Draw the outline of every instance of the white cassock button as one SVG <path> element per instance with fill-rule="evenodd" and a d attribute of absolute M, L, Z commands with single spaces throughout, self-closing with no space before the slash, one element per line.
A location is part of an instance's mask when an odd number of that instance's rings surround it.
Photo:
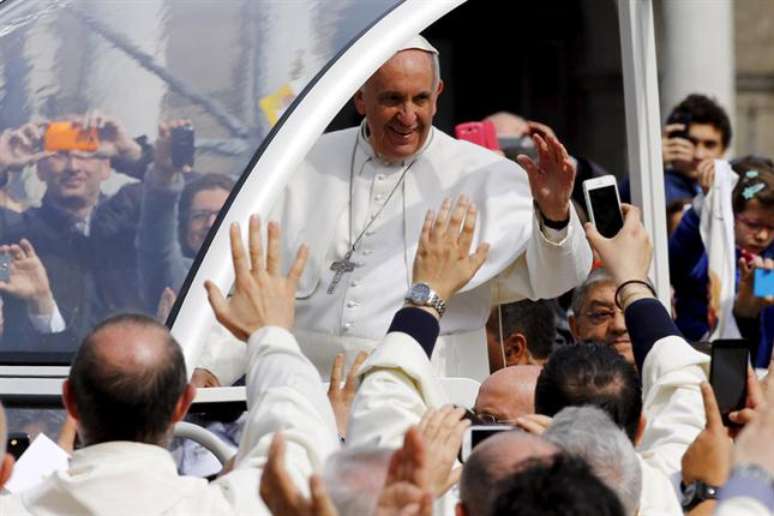
<path fill-rule="evenodd" d="M 362 254 L 367 256 L 368 255 L 372 254 L 373 251 L 371 249 L 365 248 L 367 249 L 363 249 Z"/>
<path fill-rule="evenodd" d="M 348 322 L 343 325 L 343 330 L 344 332 L 348 332 L 351 328 L 352 324 Z"/>
<path fill-rule="evenodd" d="M 356 280 L 352 280 L 350 284 L 352 286 L 350 287 L 355 287 L 359 286 L 359 282 Z"/>
<path fill-rule="evenodd" d="M 346 304 L 348 308 L 355 308 L 359 306 L 359 304 L 355 301 L 351 300 L 346 303 Z"/>
<path fill-rule="evenodd" d="M 367 235 L 365 236 L 372 236 L 375 232 L 375 230 L 373 229 L 368 229 L 365 234 Z"/>
<path fill-rule="evenodd" d="M 385 178 L 386 177 L 382 174 L 378 174 L 376 177 L 376 180 L 379 181 L 383 181 Z"/>
<path fill-rule="evenodd" d="M 384 199 L 384 195 L 382 194 L 378 194 L 374 196 L 374 200 L 378 202 L 382 201 Z"/>

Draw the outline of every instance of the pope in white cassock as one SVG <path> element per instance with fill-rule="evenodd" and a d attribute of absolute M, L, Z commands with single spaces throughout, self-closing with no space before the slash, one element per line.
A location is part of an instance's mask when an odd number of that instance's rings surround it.
<path fill-rule="evenodd" d="M 479 211 L 475 245 L 483 241 L 491 245 L 487 261 L 470 283 L 449 302 L 441 319 L 441 335 L 431 358 L 435 369 L 441 376 L 464 376 L 481 380 L 489 374 L 483 327 L 492 305 L 528 298 L 554 298 L 584 281 L 591 267 L 592 254 L 570 200 L 575 173 L 564 147 L 552 136 L 534 138 L 539 151 L 539 165 L 522 156 L 519 165 L 484 148 L 452 138 L 431 125 L 442 86 L 437 50 L 421 37 L 414 38 L 373 74 L 353 98 L 357 111 L 366 117 L 359 127 L 323 134 L 293 177 L 272 213 L 286 234 L 283 252 L 290 256 L 301 242 L 310 245 L 310 259 L 298 289 L 295 333 L 303 351 L 327 378 L 336 354 L 345 351 L 350 361 L 359 350 L 372 350 L 387 331 L 392 316 L 402 304 L 412 286 L 411 267 L 427 209 L 438 209 L 444 200 L 466 196 Z M 237 348 L 213 347 L 232 350 L 233 357 L 204 356 L 200 362 L 224 383 L 239 377 Z M 413 288 L 415 303 L 423 303 L 416 292 Z"/>

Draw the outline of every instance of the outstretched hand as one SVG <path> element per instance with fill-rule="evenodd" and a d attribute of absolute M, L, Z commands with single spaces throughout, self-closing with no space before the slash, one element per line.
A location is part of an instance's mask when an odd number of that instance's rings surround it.
<path fill-rule="evenodd" d="M 703 382 L 700 386 L 706 418 L 705 429 L 700 432 L 686 451 L 682 459 L 682 480 L 686 484 L 699 480 L 712 485 L 718 486 L 724 484 L 727 479 L 730 465 L 732 442 L 723 423 L 719 408 L 711 386 Z"/>
<path fill-rule="evenodd" d="M 346 438 L 351 407 L 355 396 L 358 385 L 358 371 L 369 355 L 365 352 L 361 350 L 355 358 L 346 377 L 346 381 L 342 387 L 342 380 L 345 358 L 344 353 L 339 353 L 335 358 L 331 373 L 329 387 L 327 395 L 332 407 L 336 421 L 339 436 Z"/>
<path fill-rule="evenodd" d="M 464 432 L 470 425 L 470 420 L 462 419 L 465 413 L 465 409 L 447 406 L 440 409 L 429 409 L 419 423 L 418 428 L 423 437 L 427 451 L 430 476 L 430 486 L 435 496 L 440 496 L 460 480 L 461 467 L 453 468 L 454 464 L 462 443 Z"/>
<path fill-rule="evenodd" d="M 605 268 L 619 285 L 625 281 L 634 279 L 645 280 L 651 263 L 652 247 L 649 236 L 640 220 L 640 210 L 636 207 L 626 204 L 622 204 L 622 210 L 624 214 L 624 224 L 621 230 L 612 238 L 604 238 L 590 222 L 585 225 L 586 235 L 591 246 L 599 255 Z"/>
<path fill-rule="evenodd" d="M 422 436 L 416 427 L 411 427 L 405 435 L 403 446 L 393 454 L 389 466 L 386 481 L 377 503 L 376 516 L 431 516 L 433 507 L 433 497 L 430 484 L 430 473 L 427 452 Z"/>
<path fill-rule="evenodd" d="M 575 168 L 565 148 L 556 137 L 548 133 L 540 134 L 533 132 L 533 140 L 538 152 L 538 164 L 526 155 L 519 155 L 516 160 L 527 171 L 531 193 L 543 216 L 555 222 L 568 220 L 570 212 L 570 200 L 574 186 L 575 174 Z"/>
<path fill-rule="evenodd" d="M 9 254 L 11 258 L 8 281 L 0 281 L 0 294 L 8 294 L 21 299 L 28 303 L 32 313 L 40 315 L 51 315 L 54 310 L 54 300 L 46 270 L 40 259 L 37 255 L 33 246 L 27 239 L 22 239 L 19 244 L 5 245 L 0 246 L 0 254 Z"/>
<path fill-rule="evenodd" d="M 280 229 L 277 223 L 272 222 L 268 223 L 268 233 L 266 258 L 264 262 L 260 233 L 260 222 L 257 216 L 251 216 L 249 228 L 249 258 L 245 253 L 238 223 L 231 224 L 230 234 L 232 257 L 235 273 L 235 279 L 233 293 L 227 301 L 218 287 L 210 281 L 205 282 L 209 300 L 218 321 L 238 339 L 246 341 L 252 333 L 265 326 L 277 326 L 290 330 L 293 324 L 294 314 L 295 291 L 308 257 L 308 249 L 304 244 L 300 248 L 286 277 L 281 273 Z"/>
<path fill-rule="evenodd" d="M 450 199 L 445 199 L 436 218 L 432 210 L 428 211 L 423 226 L 413 267 L 413 281 L 427 283 L 442 299 L 446 301 L 469 281 L 483 264 L 489 251 L 489 244 L 481 243 L 472 255 L 470 251 L 477 215 L 475 206 L 464 196 L 461 195 L 453 209 Z"/>

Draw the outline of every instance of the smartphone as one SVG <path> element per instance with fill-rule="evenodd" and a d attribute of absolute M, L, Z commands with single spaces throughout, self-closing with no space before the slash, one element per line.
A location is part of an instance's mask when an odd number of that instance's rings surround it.
<path fill-rule="evenodd" d="M 730 412 L 740 410 L 745 407 L 747 392 L 747 370 L 749 362 L 750 350 L 748 343 L 741 339 L 730 339 L 728 340 L 717 340 L 712 343 L 710 374 L 710 383 L 712 387 L 725 425 L 730 426 L 735 425 L 727 418 Z"/>
<path fill-rule="evenodd" d="M 10 253 L 4 252 L 0 254 L 0 281 L 5 282 L 10 282 L 10 277 L 11 257 Z"/>
<path fill-rule="evenodd" d="M 457 139 L 468 141 L 491 150 L 500 150 L 494 124 L 490 121 L 481 121 L 479 122 L 469 122 L 458 124 L 455 128 L 455 135 Z"/>
<path fill-rule="evenodd" d="M 23 432 L 9 432 L 7 439 L 7 453 L 11 454 L 17 461 L 30 445 L 30 439 L 29 435 Z"/>
<path fill-rule="evenodd" d="M 71 151 L 96 152 L 99 148 L 100 143 L 97 128 L 84 129 L 80 124 L 70 121 L 55 121 L 49 123 L 46 127 L 43 138 L 44 142 L 44 150 L 48 152 Z"/>
<path fill-rule="evenodd" d="M 476 446 L 488 438 L 500 432 L 514 430 L 513 427 L 505 425 L 474 425 L 467 428 L 464 435 L 460 455 L 461 462 L 465 462 Z"/>
<path fill-rule="evenodd" d="M 615 175 L 605 175 L 595 178 L 584 180 L 583 186 L 586 208 L 592 222 L 603 237 L 610 238 L 616 235 L 623 226 L 623 217 Z"/>
<path fill-rule="evenodd" d="M 498 138 L 498 143 L 500 148 L 508 159 L 515 161 L 518 155 L 526 155 L 536 162 L 538 158 L 538 152 L 533 140 L 530 136 L 525 136 L 523 137 L 502 137 Z"/>
<path fill-rule="evenodd" d="M 683 124 L 685 128 L 682 130 L 677 130 L 671 131 L 667 134 L 668 138 L 678 138 L 689 139 L 689 128 L 691 121 L 691 115 L 685 112 L 677 111 L 670 115 L 666 122 L 667 125 L 674 124 Z"/>
<path fill-rule="evenodd" d="M 757 297 L 763 297 L 774 296 L 774 270 L 770 270 L 758 268 L 754 272 L 754 295 Z"/>
<path fill-rule="evenodd" d="M 193 126 L 188 125 L 171 128 L 171 160 L 174 167 L 181 168 L 186 165 L 192 167 L 194 163 L 195 143 Z"/>

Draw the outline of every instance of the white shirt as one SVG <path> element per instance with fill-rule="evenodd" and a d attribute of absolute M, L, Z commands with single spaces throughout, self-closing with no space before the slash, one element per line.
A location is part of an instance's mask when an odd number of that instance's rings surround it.
<path fill-rule="evenodd" d="M 144 515 L 270 515 L 258 493 L 261 473 L 274 433 L 282 430 L 287 443 L 285 461 L 289 474 L 299 489 L 308 496 L 308 477 L 321 466 L 330 454 L 339 448 L 334 415 L 320 384 L 316 369 L 301 353 L 295 340 L 286 330 L 268 326 L 252 335 L 247 346 L 249 373 L 247 382 L 248 416 L 233 471 L 209 484 L 203 479 L 179 476 L 169 452 L 159 446 L 120 441 L 89 446 L 75 452 L 69 470 L 55 474 L 38 487 L 20 494 L 0 497 L 0 514 L 47 516 L 88 514 L 117 516 Z"/>

